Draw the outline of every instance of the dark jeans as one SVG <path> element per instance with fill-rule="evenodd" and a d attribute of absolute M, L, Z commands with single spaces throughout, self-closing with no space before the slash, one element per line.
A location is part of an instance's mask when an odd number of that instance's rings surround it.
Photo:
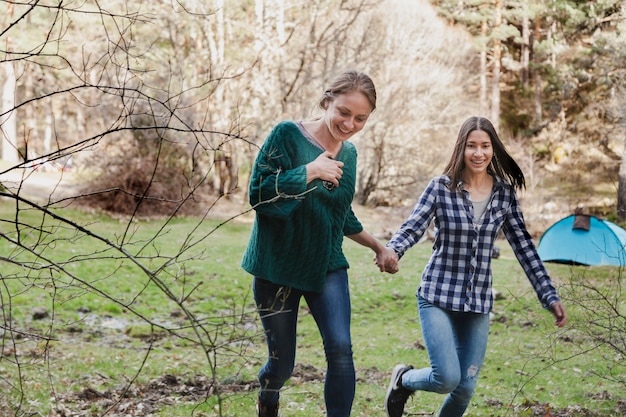
<path fill-rule="evenodd" d="M 278 285 L 256 277 L 253 282 L 254 297 L 265 332 L 268 349 L 268 360 L 259 372 L 260 389 L 259 398 L 263 405 L 273 405 L 278 402 L 280 389 L 293 373 L 296 351 L 296 332 L 299 304 L 302 297 L 305 299 L 322 337 L 327 363 L 324 391 L 327 417 L 349 417 L 355 393 L 355 373 L 352 352 L 350 329 L 351 306 L 350 302 L 347 271 L 343 269 L 331 272 L 327 275 L 324 287 L 321 293 L 301 291 L 294 288 Z"/>

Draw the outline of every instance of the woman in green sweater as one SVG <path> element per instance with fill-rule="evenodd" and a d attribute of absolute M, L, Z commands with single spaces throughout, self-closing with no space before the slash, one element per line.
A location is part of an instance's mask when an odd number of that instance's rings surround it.
<path fill-rule="evenodd" d="M 295 362 L 297 317 L 300 300 L 304 297 L 320 331 L 326 355 L 325 401 L 327 417 L 349 417 L 355 392 L 355 377 L 350 334 L 350 304 L 347 269 L 349 265 L 342 251 L 343 236 L 374 250 L 378 265 L 383 265 L 393 254 L 373 236 L 364 230 L 351 208 L 355 188 L 357 151 L 348 139 L 361 130 L 376 107 L 376 91 L 370 76 L 356 71 L 347 71 L 339 76 L 323 94 L 318 106 L 324 111 L 323 117 L 303 122 L 282 121 L 274 127 L 262 147 L 253 167 L 249 190 L 249 201 L 257 214 L 241 267 L 254 276 L 253 289 L 255 300 L 265 332 L 269 358 L 259 372 L 258 417 L 278 416 L 279 390 L 291 376 Z"/>

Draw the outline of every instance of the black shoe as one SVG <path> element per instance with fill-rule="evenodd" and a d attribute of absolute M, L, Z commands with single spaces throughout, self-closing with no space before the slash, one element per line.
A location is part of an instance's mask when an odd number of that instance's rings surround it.
<path fill-rule="evenodd" d="M 272 406 L 268 406 L 262 405 L 259 400 L 257 403 L 257 413 L 258 417 L 278 417 L 278 412 L 279 406 L 278 402 L 276 405 Z"/>
<path fill-rule="evenodd" d="M 386 396 L 385 403 L 386 410 L 389 417 L 401 417 L 404 411 L 405 404 L 407 400 L 414 392 L 402 386 L 402 375 L 414 367 L 401 364 L 395 367 L 392 373 L 391 380 Z"/>

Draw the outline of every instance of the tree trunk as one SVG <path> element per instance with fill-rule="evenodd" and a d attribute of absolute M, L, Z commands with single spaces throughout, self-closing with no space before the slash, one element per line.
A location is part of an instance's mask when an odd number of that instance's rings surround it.
<path fill-rule="evenodd" d="M 2 159 L 11 163 L 18 163 L 17 128 L 15 113 L 16 76 L 14 67 L 12 61 L 8 60 L 8 52 L 5 56 L 6 61 L 0 62 L 0 74 L 4 73 L 5 79 L 2 88 L 2 101 L 0 107 L 0 131 L 1 153 Z M 6 17 L 12 18 L 14 13 L 14 5 L 10 1 L 7 5 Z M 7 52 L 11 50 L 11 41 L 8 37 L 5 42 Z"/>
<path fill-rule="evenodd" d="M 15 109 L 16 76 L 12 61 L 6 61 L 2 63 L 2 67 L 5 78 L 2 89 L 2 106 L 0 112 L 0 132 L 2 143 L 2 159 L 11 163 L 19 163 L 17 140 L 17 135 Z"/>
<path fill-rule="evenodd" d="M 489 108 L 487 97 L 487 45 L 483 44 L 480 54 L 480 109 L 482 114 L 484 115 L 488 114 Z M 484 19 L 481 23 L 481 38 L 486 40 L 487 34 L 487 23 Z"/>
<path fill-rule="evenodd" d="M 626 138 L 625 140 L 625 144 L 620 164 L 618 178 L 618 184 L 617 207 L 617 212 L 618 220 L 622 222 L 626 221 Z"/>
<path fill-rule="evenodd" d="M 22 156 L 23 159 L 28 160 L 35 158 L 37 154 L 37 148 L 40 142 L 38 124 L 39 108 L 41 107 L 36 103 L 24 107 L 24 118 L 25 122 L 20 124 L 25 127 L 17 134 L 24 138 L 24 150 Z M 31 65 L 25 65 L 22 78 L 23 78 L 23 89 L 24 93 L 23 100 L 25 101 L 35 97 L 35 86 L 33 68 Z"/>
<path fill-rule="evenodd" d="M 501 41 L 499 32 L 500 32 L 502 21 L 502 0 L 496 0 L 495 5 L 494 31 L 496 35 L 494 38 L 493 57 L 492 86 L 491 120 L 496 130 L 499 130 L 500 104 L 500 87 L 499 87 L 501 72 Z"/>
<path fill-rule="evenodd" d="M 529 68 L 530 46 L 530 24 L 528 16 L 524 15 L 522 19 L 522 30 L 521 61 L 521 65 L 520 76 L 522 84 L 525 89 L 528 88 L 529 82 Z"/>
<path fill-rule="evenodd" d="M 541 87 L 542 80 L 539 68 L 538 62 L 535 62 L 534 74 L 535 92 L 534 98 L 535 118 L 535 124 L 537 125 L 541 124 L 542 120 L 542 85 Z M 534 29 L 535 42 L 539 42 L 541 39 L 541 20 L 538 15 L 535 20 L 535 31 Z M 537 60 L 536 53 L 533 59 Z"/>

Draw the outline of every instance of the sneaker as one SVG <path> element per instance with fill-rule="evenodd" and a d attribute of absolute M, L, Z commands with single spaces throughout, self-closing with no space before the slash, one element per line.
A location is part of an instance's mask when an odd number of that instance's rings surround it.
<path fill-rule="evenodd" d="M 272 406 L 268 406 L 262 405 L 259 400 L 257 403 L 257 413 L 258 417 L 278 417 L 278 412 L 279 406 L 278 402 L 276 405 Z"/>
<path fill-rule="evenodd" d="M 402 386 L 402 376 L 414 367 L 401 364 L 395 367 L 392 373 L 391 380 L 385 399 L 385 405 L 387 413 L 389 417 L 401 417 L 404 411 L 405 404 L 407 400 L 414 392 Z"/>

